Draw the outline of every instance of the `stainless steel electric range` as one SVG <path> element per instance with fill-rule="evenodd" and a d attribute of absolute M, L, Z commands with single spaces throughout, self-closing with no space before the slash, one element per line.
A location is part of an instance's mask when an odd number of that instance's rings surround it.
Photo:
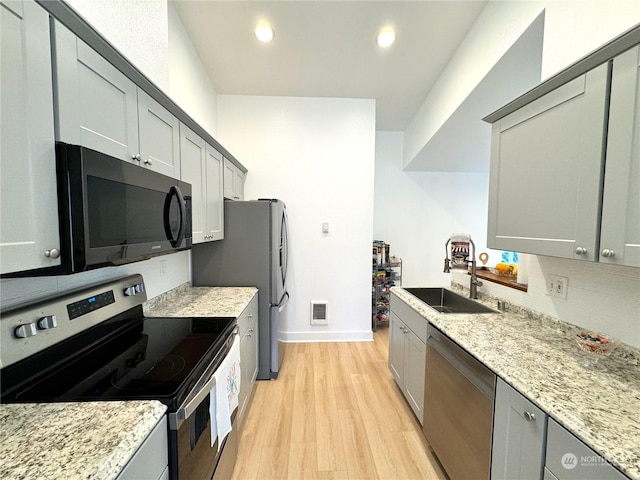
<path fill-rule="evenodd" d="M 211 424 L 209 416 L 210 394 L 215 384 L 214 373 L 229 351 L 237 334 L 236 319 L 229 318 L 146 318 L 141 305 L 147 300 L 143 278 L 139 275 L 134 275 L 3 312 L 0 333 L 2 368 L 0 372 L 1 391 L 0 400 L 5 403 L 130 400 L 157 400 L 167 405 L 170 475 L 172 480 L 210 480 L 233 468 L 237 449 L 237 438 L 233 435 L 228 435 L 219 450 L 217 443 L 211 446 Z"/>

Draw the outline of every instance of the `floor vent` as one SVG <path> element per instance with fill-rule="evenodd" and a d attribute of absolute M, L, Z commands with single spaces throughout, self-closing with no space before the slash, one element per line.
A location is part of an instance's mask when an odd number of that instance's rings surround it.
<path fill-rule="evenodd" d="M 325 301 L 311 301 L 311 325 L 328 325 L 327 304 L 329 303 Z"/>

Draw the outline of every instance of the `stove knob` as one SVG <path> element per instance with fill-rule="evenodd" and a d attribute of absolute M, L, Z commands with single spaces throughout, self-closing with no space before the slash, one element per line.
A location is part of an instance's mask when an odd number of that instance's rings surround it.
<path fill-rule="evenodd" d="M 36 323 L 28 323 L 26 324 L 22 324 L 15 328 L 14 333 L 17 338 L 27 338 L 33 336 L 37 334 Z"/>
<path fill-rule="evenodd" d="M 132 296 L 136 295 L 136 292 L 135 287 L 126 287 L 123 292 L 125 296 Z"/>
<path fill-rule="evenodd" d="M 141 283 L 134 286 L 136 293 L 140 293 L 144 292 L 144 284 Z"/>
<path fill-rule="evenodd" d="M 50 315 L 42 317 L 38 320 L 37 324 L 38 328 L 43 329 L 41 330 L 46 330 L 57 327 L 57 320 L 55 315 Z"/>

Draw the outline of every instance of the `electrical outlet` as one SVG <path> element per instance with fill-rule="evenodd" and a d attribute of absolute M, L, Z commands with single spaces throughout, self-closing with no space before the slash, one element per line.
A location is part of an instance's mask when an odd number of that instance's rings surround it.
<path fill-rule="evenodd" d="M 547 278 L 547 294 L 553 297 L 565 299 L 567 298 L 568 282 L 568 278 L 556 275 L 549 275 Z"/>

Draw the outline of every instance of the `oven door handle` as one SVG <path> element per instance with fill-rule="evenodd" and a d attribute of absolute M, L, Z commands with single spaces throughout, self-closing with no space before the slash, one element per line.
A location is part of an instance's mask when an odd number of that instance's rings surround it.
<path fill-rule="evenodd" d="M 210 393 L 216 384 L 214 374 L 212 374 L 209 380 L 187 404 L 181 407 L 174 413 L 169 413 L 169 425 L 172 430 L 177 430 L 185 420 L 189 418 L 196 410 L 197 408 Z M 236 325 L 232 333 L 231 338 L 239 334 L 239 327 Z"/>

